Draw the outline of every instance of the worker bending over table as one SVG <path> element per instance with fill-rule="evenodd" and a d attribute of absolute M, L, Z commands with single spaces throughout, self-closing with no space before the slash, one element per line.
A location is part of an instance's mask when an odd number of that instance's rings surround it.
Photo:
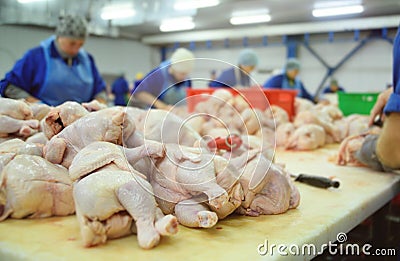
<path fill-rule="evenodd" d="M 29 102 L 41 102 L 49 105 L 56 106 L 67 101 L 86 102 L 96 99 L 104 104 L 107 98 L 105 90 L 106 85 L 99 73 L 95 64 L 93 57 L 82 48 L 85 42 L 87 35 L 87 22 L 83 17 L 72 15 L 67 15 L 60 18 L 59 23 L 56 29 L 56 34 L 41 42 L 39 46 L 27 51 L 22 58 L 17 61 L 11 71 L 6 74 L 4 79 L 0 81 L 0 92 L 2 96 L 15 99 L 24 99 Z"/>
<path fill-rule="evenodd" d="M 177 48 L 170 59 L 163 62 L 156 68 L 147 74 L 142 80 L 137 82 L 132 95 L 129 105 L 141 108 L 155 108 L 168 110 L 174 105 L 181 101 L 184 101 L 186 97 L 186 88 L 191 88 L 191 81 L 187 78 L 192 71 L 195 63 L 194 60 L 194 56 L 192 52 L 184 48 Z"/>

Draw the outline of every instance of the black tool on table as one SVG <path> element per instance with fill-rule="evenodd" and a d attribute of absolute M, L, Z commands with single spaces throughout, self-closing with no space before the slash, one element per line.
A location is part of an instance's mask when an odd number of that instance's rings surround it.
<path fill-rule="evenodd" d="M 304 174 L 295 175 L 291 174 L 292 177 L 295 177 L 295 181 L 307 184 L 313 186 L 321 188 L 328 188 L 330 187 L 337 188 L 340 186 L 340 182 L 338 181 L 333 180 L 329 178 L 320 176 L 316 176 Z"/>

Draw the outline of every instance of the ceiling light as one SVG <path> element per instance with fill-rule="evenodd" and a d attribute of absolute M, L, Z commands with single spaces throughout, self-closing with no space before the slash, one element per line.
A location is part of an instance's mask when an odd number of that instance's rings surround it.
<path fill-rule="evenodd" d="M 176 2 L 174 5 L 174 9 L 177 10 L 186 10 L 193 9 L 210 7 L 218 5 L 220 3 L 219 0 L 186 0 L 184 1 L 183 0 Z"/>
<path fill-rule="evenodd" d="M 137 13 L 134 9 L 132 4 L 128 3 L 126 4 L 111 5 L 103 7 L 101 13 L 101 18 L 104 20 L 120 19 L 134 16 Z"/>
<path fill-rule="evenodd" d="M 320 9 L 329 8 L 340 7 L 349 6 L 360 5 L 362 4 L 362 0 L 343 0 L 339 1 L 337 0 L 333 0 L 331 1 L 321 1 L 317 2 L 313 5 L 314 9 Z"/>
<path fill-rule="evenodd" d="M 239 16 L 232 16 L 230 19 L 230 23 L 233 25 L 247 24 L 260 23 L 268 22 L 271 20 L 271 16 L 268 14 L 261 14 L 257 15 Z"/>
<path fill-rule="evenodd" d="M 364 7 L 361 5 L 356 5 L 352 6 L 344 6 L 340 7 L 328 8 L 315 9 L 311 12 L 314 17 L 318 17 L 335 16 L 351 14 L 360 13 L 364 11 Z"/>
<path fill-rule="evenodd" d="M 168 19 L 162 21 L 160 27 L 159 26 L 160 31 L 165 32 L 177 31 L 186 30 L 190 30 L 194 28 L 196 26 L 195 25 L 192 19 L 194 19 L 191 17 L 182 17 L 178 18 Z"/>
<path fill-rule="evenodd" d="M 35 2 L 45 1 L 43 0 L 18 0 L 19 3 L 24 4 Z"/>

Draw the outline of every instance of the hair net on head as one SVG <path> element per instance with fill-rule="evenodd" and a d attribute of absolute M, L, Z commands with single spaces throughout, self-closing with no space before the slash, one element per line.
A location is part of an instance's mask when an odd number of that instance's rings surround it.
<path fill-rule="evenodd" d="M 239 54 L 238 63 L 239 65 L 248 66 L 256 66 L 258 63 L 258 58 L 255 52 L 251 49 L 243 49 Z"/>
<path fill-rule="evenodd" d="M 183 73 L 191 73 L 194 67 L 194 54 L 190 51 L 184 48 L 179 48 L 175 50 L 170 59 L 171 63 L 171 68 L 175 71 Z"/>
<path fill-rule="evenodd" d="M 330 84 L 332 85 L 336 85 L 334 86 L 338 85 L 338 81 L 337 80 L 333 78 L 333 79 L 330 80 Z"/>
<path fill-rule="evenodd" d="M 56 35 L 59 36 L 72 38 L 85 39 L 87 35 L 87 23 L 85 18 L 81 16 L 75 15 L 66 15 L 59 18 L 59 22 L 56 29 Z"/>
<path fill-rule="evenodd" d="M 300 68 L 300 62 L 295 58 L 289 58 L 286 63 L 285 69 L 287 70 L 285 71 L 295 70 L 299 70 Z"/>

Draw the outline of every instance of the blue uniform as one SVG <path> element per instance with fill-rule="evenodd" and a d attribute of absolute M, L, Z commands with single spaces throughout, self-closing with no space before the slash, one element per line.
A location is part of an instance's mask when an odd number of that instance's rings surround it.
<path fill-rule="evenodd" d="M 143 91 L 150 93 L 158 99 L 166 103 L 171 105 L 175 104 L 180 101 L 184 101 L 186 97 L 186 88 L 191 88 L 191 80 L 186 80 L 181 82 L 177 82 L 174 78 L 168 71 L 171 64 L 169 60 L 161 63 L 160 66 L 154 69 L 143 78 L 143 80 L 135 82 L 135 87 L 132 94 L 136 94 Z"/>
<path fill-rule="evenodd" d="M 125 97 L 129 90 L 129 86 L 127 80 L 122 76 L 120 77 L 119 77 L 113 82 L 112 87 L 112 93 L 115 95 L 114 104 L 118 106 L 125 106 L 126 104 L 126 102 Z"/>
<path fill-rule="evenodd" d="M 335 92 L 331 90 L 330 86 L 329 86 L 325 87 L 325 88 L 322 93 L 325 94 L 331 93 L 335 93 Z M 336 92 L 343 92 L 345 91 L 344 88 L 340 87 L 339 86 Z"/>
<path fill-rule="evenodd" d="M 400 27 L 399 27 L 394 41 L 393 48 L 393 87 L 394 89 L 384 109 L 385 114 L 386 113 L 395 112 L 400 112 Z"/>
<path fill-rule="evenodd" d="M 3 97 L 5 90 L 10 84 L 20 88 L 49 105 L 55 106 L 67 101 L 87 102 L 93 99 L 99 93 L 105 89 L 105 83 L 101 77 L 96 67 L 92 56 L 82 49 L 79 52 L 77 56 L 73 58 L 71 67 L 68 66 L 57 51 L 54 43 L 55 35 L 43 41 L 39 46 L 27 51 L 21 59 L 17 61 L 12 70 L 6 74 L 4 79 L 0 81 L 0 92 Z"/>
<path fill-rule="evenodd" d="M 312 97 L 305 88 L 303 84 L 299 79 L 295 79 L 293 84 L 290 84 L 289 80 L 285 73 L 283 73 L 273 76 L 264 83 L 263 87 L 266 88 L 283 89 L 287 89 L 298 90 L 298 97 L 304 98 L 309 100 L 314 101 L 313 95 Z"/>
<path fill-rule="evenodd" d="M 250 86 L 250 82 L 251 82 L 250 76 L 238 68 L 237 67 L 233 67 L 228 69 L 227 69 L 221 73 L 217 79 L 211 82 L 210 82 L 209 86 L 212 87 L 229 87 L 242 86 L 246 87 Z"/>

